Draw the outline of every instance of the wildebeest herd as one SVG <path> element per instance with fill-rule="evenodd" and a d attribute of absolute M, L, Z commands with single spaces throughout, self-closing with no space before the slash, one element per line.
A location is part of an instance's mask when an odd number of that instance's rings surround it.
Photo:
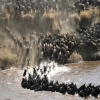
<path fill-rule="evenodd" d="M 24 76 L 22 80 L 21 85 L 24 89 L 27 89 L 34 90 L 34 92 L 42 91 L 46 91 L 57 92 L 64 94 L 69 93 L 67 94 L 73 95 L 77 94 L 81 97 L 87 98 L 87 97 L 91 95 L 92 96 L 96 98 L 97 98 L 100 93 L 100 85 L 96 86 L 92 85 L 91 83 L 86 86 L 86 84 L 84 84 L 78 88 L 76 84 L 73 83 L 73 82 L 69 84 L 70 83 L 66 84 L 68 83 L 59 83 L 58 81 L 54 82 L 55 81 L 49 81 L 47 75 L 49 73 L 45 73 L 49 70 L 47 70 L 48 66 L 44 66 L 42 67 L 44 68 L 40 69 L 39 65 L 38 68 L 33 68 L 33 74 L 28 73 L 30 74 L 28 74 L 28 78 L 25 78 L 25 77 L 28 72 L 27 73 L 28 69 L 25 69 L 23 75 Z M 50 70 L 50 71 L 55 69 L 55 65 L 49 67 L 52 67 L 48 69 Z M 40 71 L 40 74 L 37 73 Z M 42 75 L 43 77 L 40 76 Z M 42 73 L 41 71 L 42 69 Z"/>
<path fill-rule="evenodd" d="M 14 8 L 15 12 L 15 15 L 21 15 L 22 11 L 24 14 L 30 13 L 43 14 L 46 12 L 47 12 L 52 9 L 53 11 L 58 12 L 56 11 L 61 11 L 61 12 L 65 10 L 67 13 L 74 12 L 72 11 L 76 11 L 80 12 L 80 11 L 88 9 L 88 8 L 90 5 L 94 6 L 98 6 L 99 8 L 100 4 L 100 1 L 98 0 L 73 0 L 75 1 L 71 0 L 70 2 L 72 3 L 70 4 L 66 1 L 63 2 L 63 4 L 61 0 L 1 0 L 1 5 L 0 7 L 2 7 L 2 5 L 5 5 L 6 10 L 7 8 L 8 13 L 11 13 L 11 8 Z M 16 5 L 13 4 L 16 3 Z"/>
<path fill-rule="evenodd" d="M 56 30 L 57 34 L 56 32 L 55 34 L 49 33 L 45 35 L 42 33 L 38 33 L 34 31 L 30 37 L 30 41 L 26 40 L 26 36 L 22 38 L 22 43 L 20 39 L 15 37 L 10 31 L 7 27 L 5 29 L 7 33 L 8 37 L 9 37 L 14 41 L 15 45 L 21 49 L 21 50 L 25 51 L 25 55 L 27 55 L 28 56 L 32 50 L 37 49 L 37 53 L 36 58 L 37 56 L 39 62 L 37 70 L 35 67 L 33 70 L 33 75 L 29 74 L 29 75 L 28 79 L 24 78 L 23 79 L 21 84 L 23 88 L 25 88 L 36 91 L 46 91 L 59 92 L 65 94 L 66 92 L 69 94 L 73 95 L 76 93 L 77 93 L 82 97 L 87 97 L 91 94 L 92 96 L 97 97 L 100 93 L 100 86 L 95 86 L 91 84 L 90 83 L 87 87 L 85 84 L 78 88 L 77 89 L 77 85 L 73 83 L 69 84 L 64 84 L 66 83 L 59 84 L 59 82 L 55 82 L 55 84 L 52 80 L 50 83 L 47 77 L 47 75 L 51 70 L 51 66 L 48 71 L 47 73 L 47 66 L 44 66 L 41 70 L 39 66 L 39 65 L 42 60 L 44 60 L 49 59 L 62 64 L 67 63 L 67 58 L 76 50 L 79 52 L 86 50 L 90 50 L 91 53 L 92 49 L 94 51 L 98 51 L 100 47 L 100 22 L 97 23 L 93 25 L 95 26 L 90 27 L 89 29 L 84 27 L 79 27 L 75 32 L 71 32 L 66 34 L 62 34 L 61 35 L 60 30 Z M 29 66 L 30 62 L 30 60 L 27 60 L 27 66 Z M 27 70 L 24 70 L 24 72 L 23 76 L 25 76 L 27 72 Z M 39 76 L 38 72 L 39 70 L 41 74 Z M 41 75 L 44 75 L 43 79 L 42 77 L 41 79 Z M 54 65 L 52 69 L 56 68 L 55 67 Z"/>
<path fill-rule="evenodd" d="M 34 57 L 38 60 L 35 60 L 39 63 L 44 60 L 52 60 L 59 63 L 60 64 L 64 64 L 68 63 L 68 59 L 73 52 L 76 51 L 79 53 L 86 51 L 93 52 L 91 51 L 96 52 L 100 50 L 100 22 L 97 23 L 93 25 L 95 26 L 89 27 L 91 28 L 80 27 L 74 32 L 60 34 L 60 30 L 58 30 L 54 33 L 53 34 L 49 32 L 46 35 L 42 33 L 38 33 L 34 31 L 30 36 L 30 40 L 27 40 L 26 37 L 20 38 L 16 38 L 10 31 L 7 27 L 5 29 L 7 33 L 8 36 L 13 40 L 16 47 L 21 48 L 19 49 L 23 51 L 21 52 L 24 52 L 25 57 L 31 60 L 32 54 L 35 49 L 36 51 L 35 50 L 36 57 Z"/>
<path fill-rule="evenodd" d="M 50 35 L 46 36 L 42 43 L 43 47 L 42 51 L 43 53 L 43 57 L 47 59 L 48 57 L 51 60 L 56 60 L 54 61 L 62 64 L 68 63 L 67 62 L 67 60 L 71 54 L 75 51 L 79 52 L 79 53 L 84 51 L 84 50 L 92 52 L 93 51 L 99 51 L 100 47 L 100 22 L 97 23 L 93 25 L 95 26 L 92 26 L 92 27 L 88 29 L 89 28 L 80 27 L 75 31 L 77 32 L 71 32 L 66 34 L 62 34 L 58 33 L 57 34 L 53 34 L 53 36 Z"/>
<path fill-rule="evenodd" d="M 89 28 L 86 28 L 80 25 L 80 27 L 76 30 L 71 32 L 63 33 L 62 34 L 60 26 L 58 26 L 58 30 L 57 28 L 54 33 L 47 32 L 46 34 L 33 31 L 33 32 L 29 37 L 29 41 L 26 36 L 25 36 L 18 38 L 12 33 L 10 29 L 6 27 L 4 30 L 7 32 L 7 36 L 12 40 L 15 45 L 15 47 L 16 53 L 19 58 L 20 61 L 22 57 L 19 55 L 19 51 L 17 50 L 20 50 L 23 56 L 23 62 L 22 67 L 26 66 L 25 65 L 26 60 L 27 62 L 27 66 L 30 66 L 31 59 L 33 55 L 33 52 L 35 52 L 35 61 L 38 65 L 38 68 L 33 68 L 33 72 L 32 76 L 30 73 L 28 76 L 28 80 L 27 78 L 23 78 L 21 84 L 23 88 L 25 88 L 36 91 L 44 91 L 59 92 L 63 94 L 67 93 L 73 95 L 77 94 L 81 97 L 85 97 L 86 98 L 90 95 L 91 95 L 97 98 L 100 93 L 100 87 L 99 85 L 97 86 L 92 85 L 91 82 L 87 87 L 84 83 L 81 87 L 78 88 L 76 84 L 72 83 L 71 84 L 67 84 L 63 83 L 61 85 L 58 81 L 54 83 L 53 81 L 49 81 L 47 75 L 51 70 L 55 68 L 55 66 L 51 67 L 44 66 L 41 70 L 40 65 L 40 63 L 43 61 L 48 60 L 57 62 L 59 64 L 64 64 L 68 63 L 68 60 L 71 55 L 74 51 L 77 51 L 79 53 L 86 51 L 95 52 L 99 51 L 100 49 L 100 22 L 97 23 L 93 26 Z M 53 9 L 55 11 L 60 10 L 58 11 L 62 11 L 64 10 L 62 6 L 61 5 L 57 6 L 58 0 L 52 1 L 51 3 L 44 0 L 40 2 L 39 0 L 35 1 L 31 0 L 15 0 L 16 4 L 16 5 L 14 8 L 17 15 L 21 15 L 22 11 L 25 14 L 33 12 L 33 13 L 42 14 L 45 12 L 47 12 L 51 9 Z M 73 10 L 79 11 L 87 9 L 89 5 L 97 6 L 99 7 L 100 6 L 100 2 L 97 0 L 75 0 L 75 1 L 74 5 L 67 5 L 64 7 L 66 10 L 66 12 Z M 10 9 L 12 4 L 9 3 L 5 5 L 5 6 L 8 12 L 10 13 Z M 28 69 L 25 69 L 24 72 L 23 76 L 26 76 L 27 72 Z M 40 74 L 37 73 L 40 72 Z"/>
<path fill-rule="evenodd" d="M 55 60 L 55 62 L 57 62 L 61 64 L 65 64 L 68 63 L 68 59 L 70 56 L 74 51 L 78 51 L 79 53 L 85 50 L 90 50 L 90 52 L 93 51 L 98 51 L 100 47 L 99 32 L 100 26 L 100 22 L 96 23 L 98 24 L 93 25 L 95 26 L 89 28 L 79 27 L 76 31 L 67 33 L 61 33 L 61 28 L 60 28 L 55 31 L 55 33 L 51 33 L 49 32 L 45 34 L 43 33 L 39 33 L 34 31 L 30 36 L 30 40 L 27 40 L 25 36 L 21 38 L 17 38 L 11 33 L 9 29 L 6 28 L 8 35 L 14 42 L 17 47 L 20 47 L 21 50 L 25 52 L 25 56 L 24 58 L 28 57 L 27 56 L 32 54 L 34 50 L 38 50 L 36 52 L 36 57 L 39 64 L 41 60 L 49 59 L 51 60 Z M 31 0 L 30 1 L 24 0 L 14 0 L 16 1 L 16 5 L 15 9 L 18 14 L 22 14 L 21 13 L 23 10 L 26 14 L 27 12 L 28 11 L 33 10 L 33 12 L 38 13 L 44 13 L 44 10 L 48 11 L 50 9 L 53 7 L 55 7 L 52 9 L 56 10 L 56 3 L 58 3 L 58 1 L 57 0 L 50 2 L 47 0 L 48 1 L 44 1 L 38 2 L 40 1 L 34 1 L 34 2 Z M 76 9 L 80 11 L 85 9 L 88 8 L 88 5 L 99 6 L 100 2 L 97 0 L 96 1 L 92 0 L 80 0 L 78 1 L 76 0 L 72 8 L 76 7 L 75 8 L 74 10 Z M 9 11 L 10 7 L 9 9 L 10 6 L 7 6 L 10 4 L 7 4 L 6 7 Z M 68 8 L 66 4 L 66 10 L 70 8 L 68 4 Z M 61 7 L 59 5 L 59 11 Z M 31 57 L 28 58 L 31 60 Z M 25 59 L 24 60 L 25 62 Z"/>

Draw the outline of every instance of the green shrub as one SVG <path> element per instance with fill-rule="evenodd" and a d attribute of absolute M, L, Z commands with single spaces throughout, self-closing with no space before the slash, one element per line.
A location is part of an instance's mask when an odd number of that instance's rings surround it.
<path fill-rule="evenodd" d="M 7 55 L 7 57 L 6 55 L 4 59 L 8 60 L 9 61 L 17 60 L 18 58 L 16 56 L 12 55 Z"/>

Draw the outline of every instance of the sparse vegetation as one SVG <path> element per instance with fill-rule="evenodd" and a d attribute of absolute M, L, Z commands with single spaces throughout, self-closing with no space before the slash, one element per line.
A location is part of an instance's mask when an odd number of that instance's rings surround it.
<path fill-rule="evenodd" d="M 80 16 L 76 13 L 72 14 L 71 14 L 69 18 L 69 22 L 70 26 L 71 26 L 76 29 L 79 24 L 80 18 Z"/>
<path fill-rule="evenodd" d="M 8 10 L 3 7 L 1 10 L 1 16 L 0 17 L 3 19 L 9 19 L 10 18 L 10 14 L 6 11 Z"/>
<path fill-rule="evenodd" d="M 93 16 L 92 17 L 93 13 L 93 10 L 91 8 L 87 11 L 82 11 L 80 14 L 80 24 L 84 26 L 90 26 L 92 22 Z"/>
<path fill-rule="evenodd" d="M 34 15 L 30 14 L 24 14 L 23 13 L 22 18 L 34 18 Z"/>
<path fill-rule="evenodd" d="M 3 69 L 8 68 L 12 66 L 18 66 L 20 64 L 17 62 L 18 60 L 17 56 L 13 55 L 7 55 L 1 58 L 0 56 L 0 68 Z"/>
<path fill-rule="evenodd" d="M 19 59 L 14 55 L 7 55 L 7 57 L 6 55 L 4 59 L 12 61 Z"/>
<path fill-rule="evenodd" d="M 93 10 L 92 7 L 89 8 L 89 10 L 86 11 L 86 10 L 80 12 L 80 14 L 77 13 L 76 12 L 70 15 L 71 25 L 74 22 L 74 24 L 76 24 L 76 25 L 80 23 L 81 26 L 85 26 L 86 27 L 86 26 L 88 27 L 91 26 L 94 21 L 95 20 L 98 18 L 99 19 L 99 10 L 98 7 L 96 7 Z M 75 26 L 75 25 L 74 25 Z"/>

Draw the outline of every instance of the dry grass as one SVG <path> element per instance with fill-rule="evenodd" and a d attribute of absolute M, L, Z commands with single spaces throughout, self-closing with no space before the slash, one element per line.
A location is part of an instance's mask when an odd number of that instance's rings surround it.
<path fill-rule="evenodd" d="M 47 12 L 49 13 L 44 13 L 43 15 L 44 17 L 55 18 L 55 16 L 57 16 L 61 15 L 60 11 L 59 13 L 57 12 L 53 13 L 51 12 Z"/>
<path fill-rule="evenodd" d="M 69 19 L 68 19 L 68 25 L 67 25 L 69 29 L 71 27 L 72 30 L 76 29 L 78 27 L 80 19 L 79 15 L 77 13 L 72 14 L 69 16 Z M 69 25 L 69 26 L 68 25 Z M 66 29 L 65 29 L 66 30 Z"/>
<path fill-rule="evenodd" d="M 51 21 L 51 30 L 54 31 L 57 27 L 57 21 L 53 18 Z"/>
<path fill-rule="evenodd" d="M 9 19 L 10 17 L 10 15 L 4 7 L 1 9 L 1 13 L 0 17 L 3 19 Z"/>
<path fill-rule="evenodd" d="M 10 54 L 12 53 L 8 50 L 4 48 L 0 49 L 0 68 L 3 69 L 10 68 L 8 67 L 14 66 L 18 66 L 19 65 L 18 61 L 18 57 L 16 55 Z"/>
<path fill-rule="evenodd" d="M 95 7 L 94 12 L 96 15 L 99 15 L 100 11 L 100 9 L 97 7 Z"/>
<path fill-rule="evenodd" d="M 43 23 L 43 20 L 45 22 L 46 20 L 46 25 L 49 26 L 50 26 L 50 32 L 52 32 L 56 29 L 58 24 L 55 18 L 55 16 L 58 14 L 56 13 L 44 13 L 44 14 L 41 19 Z"/>
<path fill-rule="evenodd" d="M 30 14 L 24 14 L 23 13 L 22 18 L 34 18 L 34 15 Z"/>
<path fill-rule="evenodd" d="M 11 8 L 11 16 L 14 17 L 15 13 L 15 9 L 13 8 Z"/>
<path fill-rule="evenodd" d="M 79 19 L 79 15 L 76 13 L 72 14 L 71 13 L 71 17 L 73 17 Z"/>
<path fill-rule="evenodd" d="M 9 42 L 8 39 L 5 35 L 5 33 L 1 32 L 0 33 L 0 37 L 1 35 L 0 42 L 0 68 L 5 69 L 7 67 L 9 67 L 13 65 L 17 65 L 16 61 L 18 61 L 18 58 L 16 54 L 12 54 L 10 49 L 8 45 L 10 44 L 10 40 Z M 11 44 L 12 44 L 12 43 L 11 42 Z"/>
<path fill-rule="evenodd" d="M 91 8 L 87 11 L 82 11 L 80 14 L 80 20 L 91 20 L 92 14 L 93 14 L 93 10 Z"/>
<path fill-rule="evenodd" d="M 69 17 L 74 20 L 74 21 L 78 23 L 80 19 L 80 16 L 76 13 L 73 14 Z"/>
<path fill-rule="evenodd" d="M 9 50 L 6 48 L 1 48 L 0 51 L 0 59 L 9 59 L 10 60 L 17 59 L 17 56 L 13 54 L 11 54 L 10 50 Z"/>
<path fill-rule="evenodd" d="M 18 59 L 16 55 L 7 55 L 3 58 L 9 61 L 13 61 Z"/>
<path fill-rule="evenodd" d="M 80 12 L 80 16 L 79 14 L 80 19 L 80 23 L 81 25 L 90 26 L 92 23 L 96 18 L 99 14 L 99 12 L 98 8 L 96 8 L 92 9 L 91 6 L 88 11 L 84 11 Z M 95 18 L 95 19 L 94 20 L 94 18 Z"/>
<path fill-rule="evenodd" d="M 81 11 L 79 16 L 77 13 L 72 14 L 70 17 L 70 18 L 73 23 L 74 20 L 77 25 L 78 20 L 80 24 L 84 26 L 90 26 L 93 22 L 94 24 L 94 19 L 95 21 L 98 17 L 100 12 L 98 7 L 95 7 L 93 10 L 92 7 L 90 7 L 89 10 L 85 11 L 87 10 L 83 11 Z"/>

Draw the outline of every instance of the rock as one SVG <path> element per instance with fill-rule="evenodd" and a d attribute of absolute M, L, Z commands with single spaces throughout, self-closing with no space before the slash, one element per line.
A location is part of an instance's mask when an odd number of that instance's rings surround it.
<path fill-rule="evenodd" d="M 82 56 L 78 53 L 76 52 L 77 51 L 73 52 L 70 56 L 68 60 L 68 63 L 73 63 L 78 62 L 83 60 Z"/>
<path fill-rule="evenodd" d="M 94 54 L 95 60 L 100 60 L 100 51 L 99 51 L 95 53 Z"/>

